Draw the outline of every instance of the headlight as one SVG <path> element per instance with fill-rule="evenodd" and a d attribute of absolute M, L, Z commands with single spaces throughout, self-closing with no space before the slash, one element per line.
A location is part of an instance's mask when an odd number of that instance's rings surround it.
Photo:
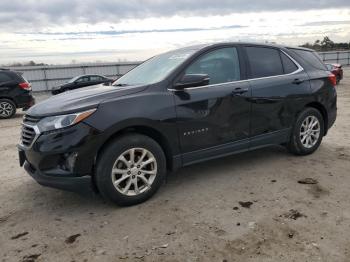
<path fill-rule="evenodd" d="M 48 117 L 43 118 L 37 125 L 39 129 L 40 132 L 45 132 L 54 130 L 71 126 L 80 122 L 88 117 L 96 111 L 96 109 L 92 109 L 87 111 L 76 113 L 71 114 L 63 115 Z"/>

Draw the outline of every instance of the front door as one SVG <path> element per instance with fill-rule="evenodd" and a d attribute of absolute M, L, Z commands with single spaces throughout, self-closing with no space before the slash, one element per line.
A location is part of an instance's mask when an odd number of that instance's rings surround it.
<path fill-rule="evenodd" d="M 249 144 L 250 110 L 250 104 L 249 100 L 250 94 L 249 83 L 245 81 L 240 81 L 242 78 L 239 55 L 236 47 L 227 47 L 210 51 L 202 55 L 191 64 L 184 70 L 183 75 L 190 74 L 207 74 L 210 79 L 209 85 L 200 87 L 186 88 L 183 90 L 174 91 L 175 97 L 177 116 L 177 123 L 183 158 L 184 165 L 195 162 L 200 159 L 211 158 L 230 153 L 235 150 L 247 149 Z"/>

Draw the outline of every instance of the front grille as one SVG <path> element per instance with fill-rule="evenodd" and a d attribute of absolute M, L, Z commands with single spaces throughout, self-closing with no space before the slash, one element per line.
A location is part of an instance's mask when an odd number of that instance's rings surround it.
<path fill-rule="evenodd" d="M 23 121 L 21 133 L 21 139 L 22 145 L 29 147 L 31 146 L 34 140 L 38 134 L 37 134 L 35 130 L 35 126 L 40 120 L 40 118 L 27 115 L 25 115 Z"/>
<path fill-rule="evenodd" d="M 22 127 L 21 140 L 23 145 L 25 146 L 29 146 L 33 143 L 35 136 L 36 138 L 36 133 L 33 127 L 27 126 L 28 125 L 23 125 Z"/>

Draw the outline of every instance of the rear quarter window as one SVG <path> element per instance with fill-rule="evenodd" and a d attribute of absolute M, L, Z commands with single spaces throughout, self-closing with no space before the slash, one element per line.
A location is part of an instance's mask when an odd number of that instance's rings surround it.
<path fill-rule="evenodd" d="M 327 68 L 320 58 L 316 52 L 312 51 L 297 49 L 292 49 L 298 56 L 301 59 L 311 66 L 317 69 L 323 70 L 327 70 Z"/>
<path fill-rule="evenodd" d="M 298 68 L 296 64 L 286 55 L 282 52 L 281 53 L 281 57 L 284 70 L 285 75 L 286 74 L 289 74 L 294 72 L 299 69 Z"/>

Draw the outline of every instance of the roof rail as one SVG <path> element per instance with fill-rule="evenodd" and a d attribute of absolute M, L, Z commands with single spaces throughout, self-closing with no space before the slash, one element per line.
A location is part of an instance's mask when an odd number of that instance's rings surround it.
<path fill-rule="evenodd" d="M 4 68 L 0 68 L 0 70 L 4 70 L 9 71 L 11 69 Z"/>

